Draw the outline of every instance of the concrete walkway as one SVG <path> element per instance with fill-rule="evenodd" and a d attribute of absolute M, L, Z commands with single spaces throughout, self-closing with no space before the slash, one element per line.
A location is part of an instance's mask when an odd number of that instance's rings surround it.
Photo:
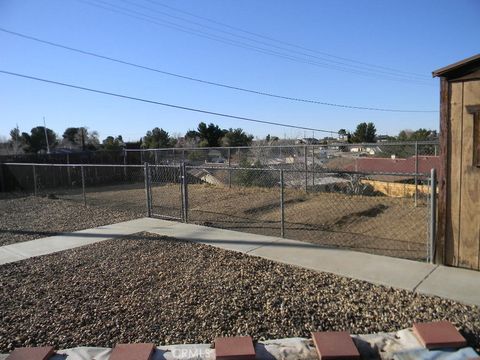
<path fill-rule="evenodd" d="M 480 305 L 480 272 L 435 265 L 413 261 L 346 250 L 323 248 L 316 245 L 298 241 L 200 226 L 150 218 L 144 218 L 135 220 L 19 243 L 0 247 L 0 265 L 33 257 L 65 250 L 135 233 L 145 231 L 240 252 L 317 271 L 327 272 L 369 282 L 447 298 L 469 304 Z"/>

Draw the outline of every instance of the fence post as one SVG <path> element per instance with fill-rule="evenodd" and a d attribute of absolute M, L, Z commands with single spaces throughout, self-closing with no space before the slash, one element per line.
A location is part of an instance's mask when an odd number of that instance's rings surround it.
<path fill-rule="evenodd" d="M 185 183 L 184 185 L 185 179 L 185 174 L 184 163 L 182 163 L 178 165 L 178 178 L 180 189 L 180 203 L 181 207 L 180 212 L 180 217 L 182 222 L 185 222 Z"/>
<path fill-rule="evenodd" d="M 87 204 L 86 199 L 85 180 L 84 167 L 85 166 L 81 165 L 81 177 L 82 187 L 82 191 L 84 206 L 88 205 Z"/>
<path fill-rule="evenodd" d="M 415 207 L 417 207 L 418 197 L 418 171 L 419 167 L 418 160 L 418 141 L 415 141 L 415 192 L 414 197 Z"/>
<path fill-rule="evenodd" d="M 312 146 L 312 187 L 316 186 L 315 185 L 315 146 Z"/>
<path fill-rule="evenodd" d="M 147 213 L 147 217 L 151 217 L 151 208 L 150 185 L 149 166 L 148 162 L 144 162 L 144 171 L 145 189 L 146 201 Z"/>
<path fill-rule="evenodd" d="M 4 173 L 4 167 L 6 167 L 6 165 L 0 164 L 0 192 L 5 192 L 6 190 L 6 185 L 5 178 L 6 180 Z"/>
<path fill-rule="evenodd" d="M 34 196 L 37 196 L 37 181 L 36 170 L 36 166 L 34 165 L 32 166 L 33 170 L 33 178 L 34 192 Z"/>
<path fill-rule="evenodd" d="M 124 155 L 123 159 L 124 169 L 124 180 L 127 181 L 127 166 L 126 168 L 127 164 L 127 151 L 128 150 L 124 149 Z"/>
<path fill-rule="evenodd" d="M 281 237 L 283 238 L 285 237 L 285 233 L 284 208 L 284 203 L 285 205 L 284 198 L 284 170 L 280 168 L 280 207 L 281 213 L 280 211 L 281 229 Z"/>
<path fill-rule="evenodd" d="M 228 151 L 228 160 L 229 176 L 228 180 L 229 184 L 229 188 L 231 188 L 232 182 L 232 178 L 231 161 L 231 149 L 229 146 Z"/>
<path fill-rule="evenodd" d="M 429 247 L 428 251 L 429 253 L 429 257 L 428 261 L 432 263 L 434 258 L 436 235 L 436 222 L 437 218 L 436 217 L 437 213 L 436 190 L 436 171 L 433 167 L 431 170 L 431 177 L 430 184 L 431 182 L 430 195 L 430 232 Z"/>
<path fill-rule="evenodd" d="M 304 156 L 305 170 L 304 168 L 305 174 L 305 192 L 308 192 L 308 166 L 307 159 L 308 161 L 307 152 L 307 146 L 305 146 L 304 149 Z"/>
<path fill-rule="evenodd" d="M 183 217 L 183 221 L 188 224 L 188 181 L 186 167 L 185 162 L 183 162 L 182 165 L 182 193 L 183 199 L 182 197 Z"/>
<path fill-rule="evenodd" d="M 67 167 L 67 171 L 68 183 L 70 187 L 72 186 L 71 175 L 71 171 L 70 166 L 67 166 L 70 164 L 70 160 L 69 153 L 67 153 L 66 156 Z"/>

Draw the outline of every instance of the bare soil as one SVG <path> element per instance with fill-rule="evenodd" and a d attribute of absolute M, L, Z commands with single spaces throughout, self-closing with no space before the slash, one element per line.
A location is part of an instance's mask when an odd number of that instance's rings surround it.
<path fill-rule="evenodd" d="M 428 210 L 426 204 L 419 203 L 416 208 L 413 199 L 381 196 L 360 196 L 321 192 L 307 194 L 302 190 L 286 189 L 285 194 L 285 237 L 327 246 L 338 247 L 378 254 L 420 260 L 426 259 Z M 278 188 L 229 188 L 207 185 L 196 185 L 189 188 L 189 220 L 200 224 L 267 235 L 281 236 L 281 223 L 280 194 Z"/>

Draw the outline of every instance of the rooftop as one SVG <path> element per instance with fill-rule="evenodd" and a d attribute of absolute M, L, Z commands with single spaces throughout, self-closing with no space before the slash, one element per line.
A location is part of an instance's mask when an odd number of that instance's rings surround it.
<path fill-rule="evenodd" d="M 439 77 L 454 78 L 466 75 L 480 69 L 480 54 L 478 54 L 473 56 L 454 63 L 450 65 L 443 67 L 432 72 L 432 77 Z"/>

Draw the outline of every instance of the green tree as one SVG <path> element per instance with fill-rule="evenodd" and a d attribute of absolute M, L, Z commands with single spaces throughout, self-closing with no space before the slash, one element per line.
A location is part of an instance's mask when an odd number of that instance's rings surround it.
<path fill-rule="evenodd" d="M 125 142 L 125 148 L 128 149 L 141 149 L 142 147 L 143 142 L 143 138 L 139 138 L 141 139 L 137 141 L 133 141 Z"/>
<path fill-rule="evenodd" d="M 90 132 L 87 127 L 69 127 L 64 131 L 63 136 L 63 145 L 67 145 L 76 147 L 80 147 L 83 151 L 87 150 L 96 150 L 99 146 L 98 132 L 94 131 Z"/>
<path fill-rule="evenodd" d="M 25 151 L 33 153 L 36 153 L 42 150 L 47 152 L 47 144 L 45 134 L 45 127 L 41 126 L 36 127 L 31 129 L 30 135 L 26 132 L 22 133 L 22 137 L 25 142 Z M 50 149 L 54 148 L 58 144 L 57 136 L 53 130 L 46 128 L 48 143 Z"/>
<path fill-rule="evenodd" d="M 109 136 L 103 140 L 103 146 L 105 150 L 119 150 L 123 148 L 124 144 L 123 139 L 121 135 L 116 136 L 118 137 Z"/>
<path fill-rule="evenodd" d="M 169 133 L 161 128 L 156 127 L 152 130 L 147 132 L 143 138 L 142 145 L 143 148 L 151 148 L 149 149 L 158 148 L 163 148 L 174 147 L 176 143 L 176 139 L 172 138 Z"/>
<path fill-rule="evenodd" d="M 376 142 L 376 129 L 375 125 L 371 122 L 370 121 L 367 125 L 366 139 L 366 143 L 367 142 L 371 143 Z"/>
<path fill-rule="evenodd" d="M 397 137 L 397 140 L 402 141 L 408 141 L 409 139 L 409 135 L 406 130 L 402 130 L 402 132 L 401 130 Z"/>
<path fill-rule="evenodd" d="M 25 146 L 25 140 L 20 131 L 18 127 L 18 126 L 16 127 L 10 131 L 10 137 L 9 142 L 11 145 L 15 154 L 21 149 Z"/>
<path fill-rule="evenodd" d="M 211 123 L 207 126 L 205 122 L 201 122 L 198 126 L 197 131 L 200 141 L 199 146 L 204 147 L 217 147 L 221 145 L 221 140 L 227 132 L 227 130 L 221 128 L 217 125 Z"/>
<path fill-rule="evenodd" d="M 230 128 L 225 134 L 222 141 L 224 146 L 250 146 L 252 142 L 253 139 L 253 135 L 247 134 L 240 128 L 234 129 Z"/>
<path fill-rule="evenodd" d="M 372 122 L 366 123 L 367 122 L 363 122 L 359 124 L 358 124 L 356 129 L 352 137 L 352 142 L 357 143 L 367 142 L 370 143 L 375 142 L 376 134 L 376 129 L 373 123 Z"/>
<path fill-rule="evenodd" d="M 77 138 L 77 133 L 79 132 L 79 128 L 77 127 L 70 127 L 66 129 L 63 134 L 63 139 L 70 142 L 74 144 L 76 142 Z"/>
<path fill-rule="evenodd" d="M 417 130 L 413 132 L 413 133 L 411 136 L 411 140 L 420 141 L 425 141 L 430 139 L 432 131 L 424 128 L 421 128 Z"/>
<path fill-rule="evenodd" d="M 19 141 L 21 137 L 22 136 L 18 127 L 16 127 L 10 131 L 10 141 Z"/>
<path fill-rule="evenodd" d="M 265 139 L 265 141 L 267 144 L 271 144 L 276 142 L 280 140 L 279 139 L 277 136 L 272 136 L 269 134 L 268 134 Z"/>

